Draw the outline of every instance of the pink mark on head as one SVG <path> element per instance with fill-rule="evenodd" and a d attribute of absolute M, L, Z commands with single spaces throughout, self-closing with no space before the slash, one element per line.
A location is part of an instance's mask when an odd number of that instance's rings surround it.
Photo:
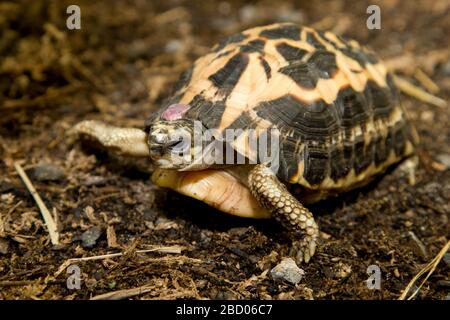
<path fill-rule="evenodd" d="M 161 119 L 170 121 L 179 119 L 190 109 L 190 105 L 180 104 L 172 104 L 162 113 L 161 118 Z"/>

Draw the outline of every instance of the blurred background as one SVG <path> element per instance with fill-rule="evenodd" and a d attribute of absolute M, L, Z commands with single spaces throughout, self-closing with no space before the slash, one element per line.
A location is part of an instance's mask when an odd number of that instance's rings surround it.
<path fill-rule="evenodd" d="M 76 1 L 81 10 L 81 30 L 68 30 L 66 26 L 67 8 L 73 1 L 34 0 L 30 1 L 1 1 L 0 9 L 0 104 L 3 115 L 1 121 L 4 134 L 20 128 L 20 124 L 33 120 L 28 116 L 38 110 L 53 118 L 65 112 L 100 112 L 113 117 L 127 116 L 141 118 L 148 106 L 143 109 L 133 104 L 148 103 L 152 106 L 169 93 L 170 86 L 188 65 L 224 37 L 253 26 L 286 21 L 307 25 L 323 30 L 328 30 L 357 40 L 373 49 L 386 59 L 398 58 L 400 72 L 412 75 L 418 62 L 427 74 L 438 72 L 449 75 L 448 55 L 450 22 L 450 2 L 446 0 L 425 0 L 410 2 L 393 0 L 373 1 L 182 1 L 175 0 L 163 1 Z M 370 30 L 366 27 L 367 7 L 375 3 L 381 8 L 381 30 Z M 416 61 L 430 53 L 436 53 L 430 61 Z M 130 108 L 117 107 L 123 103 L 131 104 Z"/>

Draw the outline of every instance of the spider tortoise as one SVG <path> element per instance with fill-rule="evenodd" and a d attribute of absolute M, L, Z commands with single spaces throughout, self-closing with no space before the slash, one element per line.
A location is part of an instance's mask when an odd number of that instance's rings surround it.
<path fill-rule="evenodd" d="M 289 231 L 293 241 L 291 253 L 298 263 L 308 262 L 315 251 L 319 232 L 313 215 L 304 205 L 363 185 L 392 165 L 413 155 L 418 141 L 417 133 L 408 120 L 390 74 L 376 55 L 353 40 L 346 40 L 330 32 L 322 32 L 288 23 L 253 28 L 231 36 L 212 48 L 211 52 L 201 57 L 182 75 L 169 99 L 145 123 L 145 129 L 115 127 L 95 120 L 86 120 L 76 125 L 73 130 L 77 135 L 100 142 L 103 146 L 123 155 L 149 157 L 155 169 L 152 176 L 154 183 L 202 201 L 224 212 L 244 217 L 263 218 L 273 217 Z M 232 141 L 225 141 L 237 155 L 244 157 L 245 162 L 227 164 L 204 161 L 209 156 L 188 139 L 199 136 L 194 123 L 200 123 L 200 132 L 210 129 L 223 134 L 228 128 L 239 131 Z M 246 142 L 251 129 L 276 129 L 278 164 L 275 169 L 262 159 Z M 200 147 L 207 147 L 206 139 L 200 135 Z"/>

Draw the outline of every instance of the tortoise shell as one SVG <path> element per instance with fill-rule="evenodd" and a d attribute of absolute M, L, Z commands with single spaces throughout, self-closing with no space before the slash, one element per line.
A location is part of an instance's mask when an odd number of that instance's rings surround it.
<path fill-rule="evenodd" d="M 191 106 L 183 113 L 182 118 L 199 120 L 208 128 L 214 128 L 223 132 L 227 128 L 248 130 L 252 128 L 277 128 L 280 133 L 280 166 L 276 176 L 285 183 L 300 184 L 310 189 L 344 189 L 349 188 L 384 170 L 388 166 L 411 154 L 417 141 L 417 135 L 409 123 L 401 104 L 391 76 L 374 53 L 353 40 L 346 40 L 330 32 L 322 32 L 288 23 L 253 28 L 234 35 L 217 44 L 209 54 L 201 57 L 182 75 L 175 88 L 175 92 L 165 105 L 149 122 L 167 113 L 170 105 L 178 104 Z M 237 138 L 234 148 L 239 149 L 239 142 Z"/>

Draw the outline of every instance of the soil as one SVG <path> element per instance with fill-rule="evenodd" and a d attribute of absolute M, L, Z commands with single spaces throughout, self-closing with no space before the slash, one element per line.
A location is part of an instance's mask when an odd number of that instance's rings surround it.
<path fill-rule="evenodd" d="M 122 298 L 149 299 L 397 299 L 411 279 L 445 246 L 450 234 L 450 108 L 426 104 L 408 96 L 401 97 L 421 137 L 420 162 L 415 184 L 411 185 L 402 171 L 395 167 L 367 187 L 311 206 L 321 230 L 320 245 L 311 262 L 300 266 L 306 274 L 298 285 L 274 281 L 269 272 L 289 250 L 289 239 L 283 230 L 271 221 L 258 221 L 225 215 L 197 201 L 154 186 L 149 180 L 152 168 L 148 162 L 125 159 L 67 140 L 66 131 L 82 119 L 98 119 L 120 126 L 143 126 L 144 121 L 170 94 L 170 88 L 182 71 L 222 38 L 249 27 L 283 21 L 290 21 L 347 36 L 369 46 L 412 83 L 428 91 L 435 89 L 419 76 L 425 74 L 439 88 L 433 93 L 446 101 L 450 95 L 450 4 L 447 0 L 427 1 L 376 1 L 381 10 L 381 30 L 366 29 L 368 1 L 243 2 L 183 1 L 76 1 L 81 9 L 81 30 L 67 30 L 66 23 L 68 1 L 2 1 L 0 9 L 0 299 L 86 299 L 116 291 Z M 417 299 L 449 299 L 450 263 L 447 255 L 420 290 Z M 56 221 L 61 244 L 52 245 L 39 209 L 14 168 L 14 162 L 21 164 Z M 369 265 L 377 265 L 381 271 L 381 288 L 375 291 L 366 286 Z M 76 285 L 66 267 L 71 264 L 78 266 L 81 273 L 81 289 L 71 289 L 66 280 Z M 93 260 L 66 260 L 121 253 Z M 121 290 L 145 287 L 139 294 Z"/>

